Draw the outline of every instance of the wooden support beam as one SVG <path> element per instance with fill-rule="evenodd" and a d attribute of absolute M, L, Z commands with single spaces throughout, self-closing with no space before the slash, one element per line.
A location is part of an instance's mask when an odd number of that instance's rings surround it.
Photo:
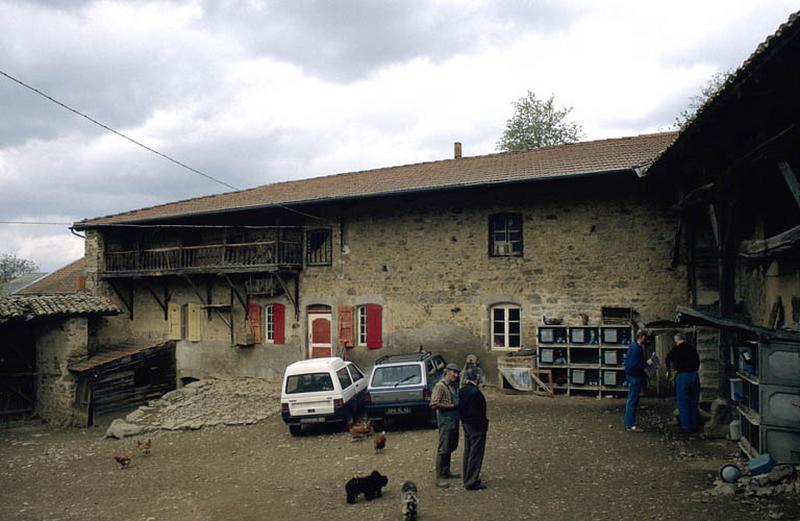
<path fill-rule="evenodd" d="M 757 259 L 770 258 L 778 254 L 793 250 L 794 249 L 800 247 L 800 224 L 777 235 L 761 240 L 742 241 L 738 247 L 738 256 L 750 259 Z"/>
<path fill-rule="evenodd" d="M 678 224 L 676 232 L 673 243 L 671 254 L 671 267 L 673 268 L 677 267 L 680 261 L 680 251 L 682 234 L 683 224 L 683 214 L 679 215 Z"/>
<path fill-rule="evenodd" d="M 800 206 L 800 183 L 790 166 L 786 161 L 778 161 L 778 167 L 782 174 L 791 192 L 795 199 L 796 203 Z"/>
<path fill-rule="evenodd" d="M 106 280 L 112 289 L 129 312 L 129 319 L 132 320 L 134 319 L 134 298 L 133 287 L 131 284 L 128 288 L 128 299 L 127 301 L 118 287 L 110 280 Z"/>
<path fill-rule="evenodd" d="M 681 211 L 706 202 L 709 200 L 714 187 L 714 183 L 708 183 L 692 190 L 684 196 L 672 207 L 674 210 Z"/>
<path fill-rule="evenodd" d="M 236 297 L 246 313 L 248 308 L 246 300 L 241 295 L 231 279 L 229 278 L 227 274 L 221 273 L 220 275 L 229 285 L 231 290 Z M 231 312 L 233 312 L 232 307 L 233 303 L 231 303 Z"/>
<path fill-rule="evenodd" d="M 163 300 L 157 295 L 154 289 L 147 279 L 142 279 L 143 284 L 159 305 L 162 309 L 164 313 L 164 321 L 168 320 L 168 306 L 170 298 L 168 287 L 168 283 L 165 279 L 164 284 L 164 293 Z"/>
<path fill-rule="evenodd" d="M 719 228 L 716 214 L 715 209 L 713 204 L 709 204 L 708 211 L 709 218 L 716 245 L 719 249 L 720 243 Z"/>
<path fill-rule="evenodd" d="M 294 295 L 290 292 L 288 286 L 278 272 L 273 274 L 278 281 L 284 292 L 292 304 L 295 310 L 295 320 L 299 320 L 299 300 L 298 296 L 299 290 L 299 282 L 296 276 L 295 279 L 295 290 Z"/>
<path fill-rule="evenodd" d="M 205 302 L 203 297 L 196 285 L 193 282 L 189 276 L 184 274 L 182 277 L 190 286 L 197 296 L 201 303 L 205 306 L 210 304 Z M 232 320 L 230 321 L 217 309 L 212 308 L 208 308 L 209 313 L 213 310 L 223 322 L 228 327 L 232 329 Z"/>

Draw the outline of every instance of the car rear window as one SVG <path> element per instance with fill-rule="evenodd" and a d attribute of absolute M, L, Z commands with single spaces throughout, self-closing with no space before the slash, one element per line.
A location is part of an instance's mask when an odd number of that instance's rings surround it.
<path fill-rule="evenodd" d="M 411 365 L 391 366 L 377 366 L 373 374 L 372 381 L 372 386 L 390 386 L 418 384 L 422 382 L 420 364 L 409 364 Z"/>
<path fill-rule="evenodd" d="M 315 392 L 330 391 L 334 390 L 334 386 L 330 374 L 326 373 L 310 373 L 306 374 L 292 375 L 287 378 L 286 386 L 285 390 L 286 394 L 291 394 Z"/>

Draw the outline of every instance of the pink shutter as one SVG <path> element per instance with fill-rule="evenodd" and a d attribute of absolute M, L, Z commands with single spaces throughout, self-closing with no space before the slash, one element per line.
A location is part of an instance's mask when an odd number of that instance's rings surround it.
<path fill-rule="evenodd" d="M 338 309 L 339 335 L 339 343 L 341 347 L 351 348 L 354 347 L 354 327 L 353 323 L 354 317 L 354 310 L 353 306 L 345 305 L 340 305 Z"/>
<path fill-rule="evenodd" d="M 370 349 L 377 349 L 382 348 L 382 306 L 375 304 L 366 304 L 367 348 Z"/>
<path fill-rule="evenodd" d="M 262 344 L 262 327 L 261 325 L 262 309 L 259 304 L 251 303 L 248 307 L 248 319 L 250 331 L 253 336 L 255 344 Z"/>
<path fill-rule="evenodd" d="M 285 344 L 285 305 L 276 303 L 271 306 L 273 306 L 273 325 L 274 329 L 273 334 L 273 340 L 274 344 Z"/>

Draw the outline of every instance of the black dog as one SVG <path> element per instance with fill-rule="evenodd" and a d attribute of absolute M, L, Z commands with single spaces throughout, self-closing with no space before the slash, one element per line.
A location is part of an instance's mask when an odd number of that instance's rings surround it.
<path fill-rule="evenodd" d="M 388 478 L 382 475 L 377 471 L 373 471 L 370 475 L 363 477 L 356 477 L 349 480 L 345 487 L 347 498 L 347 503 L 352 504 L 357 503 L 357 496 L 362 493 L 365 495 L 365 499 L 369 501 L 382 496 L 381 488 L 388 484 Z"/>
<path fill-rule="evenodd" d="M 403 519 L 405 521 L 417 521 L 417 510 L 418 504 L 416 484 L 410 481 L 403 482 L 401 489 L 401 500 Z"/>

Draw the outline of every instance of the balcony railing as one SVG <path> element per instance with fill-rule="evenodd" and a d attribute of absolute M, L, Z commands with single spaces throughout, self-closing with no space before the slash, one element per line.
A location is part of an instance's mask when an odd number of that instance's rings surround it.
<path fill-rule="evenodd" d="M 205 273 L 255 271 L 282 268 L 298 268 L 302 266 L 302 244 L 298 242 L 275 241 L 223 244 L 162 248 L 116 252 L 106 252 L 105 257 L 105 275 L 176 273 Z"/>

